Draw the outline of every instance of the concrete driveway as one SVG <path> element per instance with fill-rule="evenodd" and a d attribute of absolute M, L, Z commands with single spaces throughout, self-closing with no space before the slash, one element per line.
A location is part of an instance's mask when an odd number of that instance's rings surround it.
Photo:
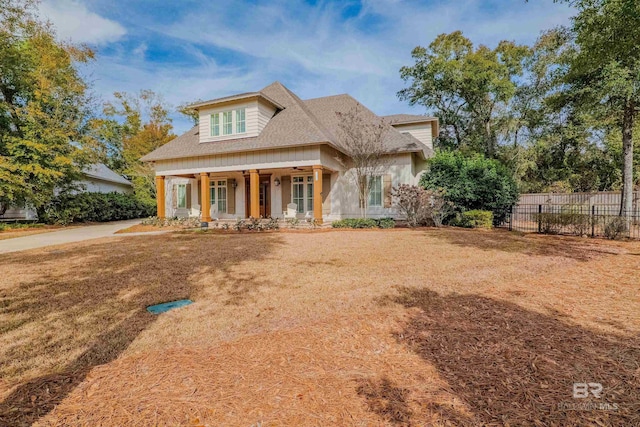
<path fill-rule="evenodd" d="M 39 248 L 49 246 L 63 244 L 113 236 L 116 231 L 127 228 L 140 223 L 140 219 L 133 220 L 110 222 L 97 225 L 85 226 L 38 234 L 35 234 L 30 236 L 18 237 L 4 240 L 0 240 L 0 253 L 6 253 Z M 116 235 L 119 236 L 127 236 L 128 233 Z"/>

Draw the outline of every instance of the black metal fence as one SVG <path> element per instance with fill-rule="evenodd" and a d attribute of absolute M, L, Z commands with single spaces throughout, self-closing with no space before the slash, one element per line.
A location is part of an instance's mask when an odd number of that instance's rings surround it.
<path fill-rule="evenodd" d="M 563 205 L 541 204 L 518 204 L 510 209 L 504 220 L 499 226 L 513 231 L 530 232 L 549 234 L 562 234 L 583 236 L 615 238 L 626 238 L 640 239 L 640 215 L 636 211 L 628 218 L 619 216 L 619 205 Z"/>

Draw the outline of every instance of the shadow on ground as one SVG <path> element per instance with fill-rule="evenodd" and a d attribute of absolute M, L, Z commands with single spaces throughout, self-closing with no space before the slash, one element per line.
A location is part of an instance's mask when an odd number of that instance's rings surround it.
<path fill-rule="evenodd" d="M 158 236 L 130 237 L 99 244 L 69 246 L 46 252 L 32 252 L 3 255 L 0 267 L 18 269 L 31 273 L 35 270 L 37 278 L 18 286 L 0 290 L 0 315 L 4 319 L 17 319 L 2 325 L 0 335 L 13 334 L 21 339 L 0 351 L 0 374 L 6 378 L 29 377 L 27 370 L 33 368 L 34 361 L 55 358 L 66 362 L 49 369 L 50 373 L 21 384 L 0 404 L 0 425 L 20 426 L 30 425 L 46 414 L 83 380 L 92 367 L 112 361 L 129 346 L 131 342 L 157 318 L 146 311 L 147 305 L 186 298 L 198 299 L 202 274 L 225 269 L 241 261 L 259 259 L 270 253 L 280 243 L 276 235 L 254 236 L 217 236 L 189 234 L 173 234 Z M 239 299 L 237 285 L 229 284 L 232 298 Z"/>
<path fill-rule="evenodd" d="M 360 381 L 357 389 L 357 393 L 365 398 L 369 410 L 377 414 L 383 419 L 395 425 L 409 426 L 413 412 L 410 408 L 407 399 L 410 391 L 399 387 L 386 377 L 377 380 L 369 379 Z"/>
<path fill-rule="evenodd" d="M 408 308 L 414 308 L 412 316 L 397 338 L 426 361 L 435 366 L 454 392 L 470 409 L 471 415 L 461 413 L 450 407 L 433 406 L 426 409 L 439 414 L 440 418 L 455 425 L 522 425 L 569 426 L 596 425 L 619 426 L 640 425 L 640 339 L 599 334 L 543 314 L 526 310 L 514 304 L 475 295 L 459 295 L 441 296 L 433 291 L 404 288 L 392 299 Z M 601 383 L 603 387 L 601 398 L 573 399 L 573 388 L 576 383 Z M 567 410 L 564 405 L 596 405 L 597 410 Z M 604 410 L 604 404 L 617 405 L 618 410 Z"/>
<path fill-rule="evenodd" d="M 600 240 L 576 237 L 527 234 L 498 229 L 489 231 L 483 230 L 471 230 L 449 228 L 430 231 L 429 236 L 460 247 L 484 250 L 492 250 L 538 256 L 554 256 L 574 259 L 578 261 L 588 261 L 606 255 L 616 255 L 620 253 L 613 248 L 609 248 Z"/>

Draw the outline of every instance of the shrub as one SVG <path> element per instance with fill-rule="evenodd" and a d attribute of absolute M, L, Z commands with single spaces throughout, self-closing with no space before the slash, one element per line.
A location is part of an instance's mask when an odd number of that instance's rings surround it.
<path fill-rule="evenodd" d="M 351 228 L 355 229 L 374 228 L 378 226 L 376 220 L 367 218 L 348 218 L 332 222 L 332 228 Z"/>
<path fill-rule="evenodd" d="M 394 228 L 396 224 L 394 219 L 392 218 L 381 218 L 375 221 L 378 223 L 378 227 L 382 229 L 387 229 Z"/>
<path fill-rule="evenodd" d="M 455 222 L 453 225 L 469 228 L 487 228 L 489 229 L 493 227 L 493 212 L 489 211 L 481 210 L 472 210 L 463 212 L 457 217 Z"/>
<path fill-rule="evenodd" d="M 50 223 L 67 224 L 75 222 L 102 222 L 147 217 L 155 213 L 155 205 L 142 202 L 131 194 L 113 193 L 88 193 L 62 194 L 56 197 L 48 204 L 38 211 L 39 219 L 44 222 Z"/>
<path fill-rule="evenodd" d="M 427 189 L 436 190 L 443 189 L 447 192 L 443 195 L 446 200 L 451 202 L 458 208 L 462 210 L 488 210 L 494 212 L 494 224 L 503 221 L 509 208 L 517 202 L 518 196 L 518 189 L 515 181 L 508 169 L 497 160 L 487 159 L 480 155 L 467 157 L 458 152 L 439 151 L 434 157 L 429 160 L 429 171 L 421 176 L 420 185 Z"/>
<path fill-rule="evenodd" d="M 579 206 L 569 205 L 563 206 L 557 211 L 553 213 L 553 206 L 548 205 L 547 209 L 552 211 L 534 214 L 535 221 L 539 223 L 540 232 L 547 234 L 557 234 L 568 228 L 570 233 L 581 236 L 588 234 L 593 220 L 589 214 L 582 213 L 583 209 Z"/>
<path fill-rule="evenodd" d="M 382 218 L 378 219 L 362 218 L 348 218 L 332 222 L 332 228 L 347 228 L 358 229 L 377 228 L 381 228 L 386 229 L 395 227 L 395 220 L 392 218 Z"/>
<path fill-rule="evenodd" d="M 620 217 L 615 217 L 611 219 L 605 224 L 604 233 L 606 237 L 612 240 L 618 239 L 621 235 L 627 231 L 627 221 L 624 217 L 618 216 Z"/>
<path fill-rule="evenodd" d="M 200 219 L 196 217 L 183 217 L 161 218 L 154 216 L 143 219 L 141 222 L 144 225 L 151 225 L 159 227 L 165 227 L 169 226 L 173 227 L 192 228 L 200 227 L 201 223 Z"/>
<path fill-rule="evenodd" d="M 453 204 L 445 199 L 443 190 L 432 191 L 416 186 L 402 184 L 393 190 L 393 195 L 396 201 L 396 205 L 399 211 L 406 219 L 409 226 L 412 227 L 423 225 L 432 225 L 441 226 L 443 221 L 453 213 Z"/>

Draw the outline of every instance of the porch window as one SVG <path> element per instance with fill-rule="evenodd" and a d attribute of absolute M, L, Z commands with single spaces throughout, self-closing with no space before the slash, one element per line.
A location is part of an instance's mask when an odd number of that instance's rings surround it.
<path fill-rule="evenodd" d="M 231 135 L 233 130 L 232 123 L 232 111 L 227 111 L 222 113 L 223 115 L 223 135 Z"/>
<path fill-rule="evenodd" d="M 177 202 L 176 204 L 177 208 L 183 208 L 183 209 L 187 207 L 187 201 L 186 184 L 178 184 L 177 187 Z"/>
<path fill-rule="evenodd" d="M 211 115 L 211 136 L 219 136 L 220 134 L 220 120 L 219 113 L 215 113 Z"/>
<path fill-rule="evenodd" d="M 373 176 L 369 178 L 370 180 L 369 202 L 369 206 L 374 207 L 382 207 L 382 193 L 383 195 L 382 186 L 382 176 Z"/>
<path fill-rule="evenodd" d="M 227 213 L 227 180 L 212 180 L 210 183 L 210 194 L 211 204 L 216 206 L 218 213 Z"/>
<path fill-rule="evenodd" d="M 313 210 L 313 176 L 294 176 L 292 179 L 292 200 L 297 206 L 297 212 L 300 213 L 307 211 Z"/>
<path fill-rule="evenodd" d="M 246 116 L 245 112 L 245 108 L 241 108 L 236 110 L 236 133 L 245 133 L 246 129 L 246 123 L 245 116 Z"/>

